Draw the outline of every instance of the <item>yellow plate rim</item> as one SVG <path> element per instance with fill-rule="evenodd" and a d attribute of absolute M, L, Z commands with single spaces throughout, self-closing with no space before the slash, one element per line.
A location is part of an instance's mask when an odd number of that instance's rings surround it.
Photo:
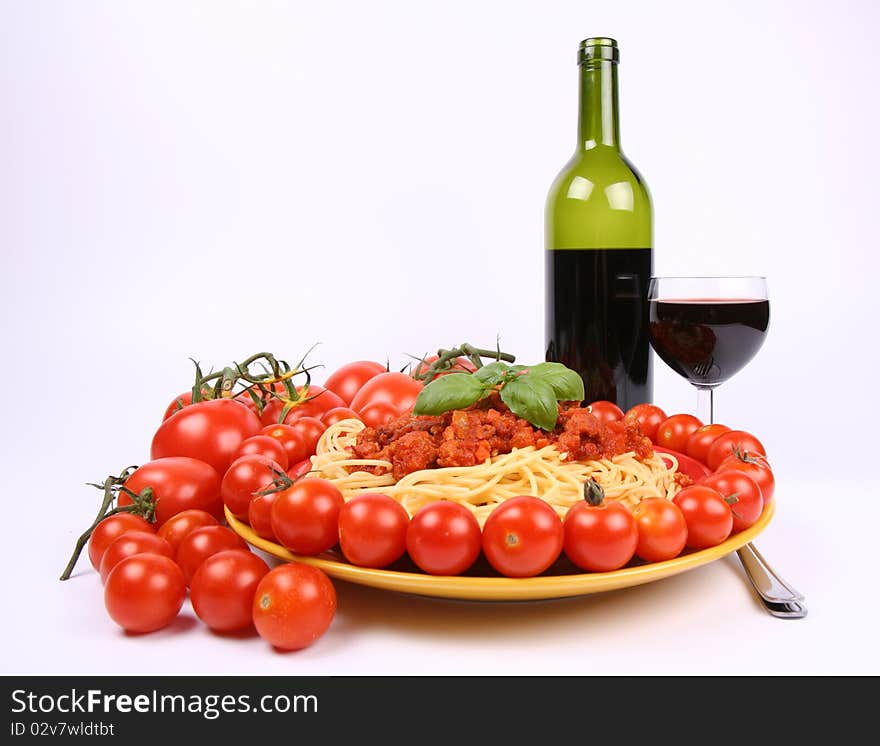
<path fill-rule="evenodd" d="M 437 576 L 421 573 L 394 571 L 360 567 L 324 555 L 298 556 L 278 544 L 260 537 L 245 523 L 237 519 L 225 508 L 226 517 L 231 528 L 251 545 L 281 560 L 302 562 L 320 568 L 333 578 L 379 589 L 439 598 L 481 601 L 506 601 L 539 600 L 577 596 L 620 589 L 658 580 L 704 565 L 728 555 L 750 542 L 767 527 L 775 511 L 775 500 L 767 504 L 756 523 L 714 547 L 684 554 L 670 560 L 623 568 L 612 572 L 553 575 L 542 575 L 530 578 L 484 577 L 476 576 Z"/>

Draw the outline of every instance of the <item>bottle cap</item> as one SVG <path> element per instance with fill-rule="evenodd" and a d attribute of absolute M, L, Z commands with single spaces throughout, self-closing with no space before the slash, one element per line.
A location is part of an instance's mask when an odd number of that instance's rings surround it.
<path fill-rule="evenodd" d="M 606 60 L 614 62 L 619 62 L 619 50 L 616 40 L 608 37 L 592 37 L 582 41 L 579 46 L 578 61 L 579 64 L 589 60 Z"/>

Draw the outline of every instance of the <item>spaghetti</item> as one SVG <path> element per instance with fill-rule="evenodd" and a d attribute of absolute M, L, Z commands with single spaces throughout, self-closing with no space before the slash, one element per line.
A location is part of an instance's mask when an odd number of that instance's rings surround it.
<path fill-rule="evenodd" d="M 593 461 L 565 461 L 565 455 L 554 446 L 515 448 L 511 452 L 491 457 L 480 465 L 442 467 L 418 470 L 396 480 L 391 473 L 391 463 L 385 460 L 354 458 L 351 449 L 364 425 L 360 420 L 347 419 L 330 426 L 321 437 L 312 460 L 312 471 L 335 484 L 347 500 L 361 493 L 379 491 L 399 501 L 411 516 L 425 504 L 438 500 L 451 500 L 463 504 L 473 512 L 481 526 L 498 503 L 517 495 L 533 495 L 547 501 L 562 518 L 569 508 L 583 498 L 583 485 L 586 480 L 593 479 L 603 488 L 606 498 L 617 500 L 632 508 L 646 497 L 672 498 L 681 487 L 674 478 L 678 462 L 669 454 L 670 466 L 658 453 L 647 459 L 637 459 L 632 452 Z M 384 473 L 375 474 L 365 469 L 376 467 Z"/>

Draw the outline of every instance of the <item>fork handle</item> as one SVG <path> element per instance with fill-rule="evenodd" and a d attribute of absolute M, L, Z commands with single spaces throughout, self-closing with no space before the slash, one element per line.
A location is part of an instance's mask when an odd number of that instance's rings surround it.
<path fill-rule="evenodd" d="M 777 604 L 796 603 L 803 601 L 805 597 L 786 582 L 769 566 L 755 546 L 750 543 L 739 549 L 737 553 L 752 584 L 759 595 L 766 601 Z"/>

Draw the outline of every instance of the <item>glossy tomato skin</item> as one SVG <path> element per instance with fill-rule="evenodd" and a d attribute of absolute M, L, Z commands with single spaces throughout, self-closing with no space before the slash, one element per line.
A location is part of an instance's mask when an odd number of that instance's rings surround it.
<path fill-rule="evenodd" d="M 711 444 L 707 453 L 706 461 L 709 468 L 714 471 L 718 469 L 722 461 L 735 456 L 737 450 L 743 452 L 756 453 L 766 457 L 766 452 L 762 443 L 754 436 L 747 432 L 739 430 L 732 430 L 722 434 Z"/>
<path fill-rule="evenodd" d="M 687 539 L 687 524 L 680 508 L 666 499 L 655 497 L 644 498 L 638 505 L 633 512 L 638 528 L 639 538 L 635 554 L 647 562 L 656 562 L 668 560 L 678 556 L 685 547 Z"/>
<path fill-rule="evenodd" d="M 161 537 L 168 541 L 175 554 L 171 556 L 176 557 L 177 548 L 184 537 L 196 529 L 210 526 L 219 525 L 217 518 L 211 514 L 202 510 L 190 509 L 177 514 L 164 523 L 157 533 Z"/>
<path fill-rule="evenodd" d="M 318 419 L 326 412 L 334 408 L 346 406 L 345 402 L 333 392 L 313 384 L 308 387 L 307 392 L 302 389 L 298 389 L 299 394 L 305 394 L 307 400 L 292 408 L 285 418 L 284 422 L 291 423 L 301 417 L 310 417 Z"/>
<path fill-rule="evenodd" d="M 280 465 L 268 458 L 258 455 L 248 455 L 240 458 L 232 463 L 223 478 L 221 485 L 221 494 L 224 504 L 236 518 L 246 519 L 250 502 L 256 493 L 271 487 L 276 478 L 285 474 Z"/>
<path fill-rule="evenodd" d="M 564 553 L 578 567 L 589 572 L 606 572 L 621 568 L 633 558 L 638 541 L 638 531 L 634 517 L 623 504 L 609 499 L 596 507 L 583 500 L 570 508 L 564 519 Z"/>
<path fill-rule="evenodd" d="M 360 415 L 349 407 L 336 407 L 326 412 L 321 416 L 320 421 L 328 428 L 332 425 L 342 420 L 349 419 L 361 419 Z"/>
<path fill-rule="evenodd" d="M 395 499 L 380 493 L 364 493 L 353 498 L 342 506 L 338 519 L 339 540 L 340 548 L 348 561 L 361 567 L 383 568 L 401 558 L 406 550 L 406 535 L 410 519 L 405 509 Z"/>
<path fill-rule="evenodd" d="M 210 464 L 220 476 L 226 471 L 242 441 L 259 433 L 261 427 L 259 419 L 249 408 L 230 399 L 217 399 L 197 403 L 186 407 L 162 423 L 153 438 L 151 448 L 151 459 L 182 456 L 197 459 Z"/>
<path fill-rule="evenodd" d="M 483 527 L 482 540 L 483 553 L 492 566 L 499 572 L 508 577 L 529 577 L 537 575 L 551 566 L 559 557 L 563 546 L 564 532 L 562 521 L 550 505 L 544 501 L 532 496 L 519 496 L 506 500 L 497 506 L 490 514 Z"/>
<path fill-rule="evenodd" d="M 173 548 L 167 541 L 151 531 L 128 531 L 115 539 L 109 544 L 102 557 L 100 565 L 99 572 L 102 582 L 106 582 L 108 576 L 115 566 L 126 557 L 141 553 L 151 553 L 163 555 L 172 559 L 174 554 Z"/>
<path fill-rule="evenodd" d="M 386 366 L 374 361 L 356 361 L 341 366 L 328 377 L 324 384 L 325 388 L 333 392 L 344 402 L 344 406 L 348 407 L 357 393 L 367 381 L 376 376 L 387 371 Z"/>
<path fill-rule="evenodd" d="M 666 413 L 656 405 L 644 403 L 636 405 L 629 409 L 624 416 L 624 421 L 628 423 L 638 423 L 641 434 L 649 438 L 653 443 L 659 426 L 667 417 Z"/>
<path fill-rule="evenodd" d="M 287 474 L 291 479 L 295 480 L 306 475 L 311 470 L 312 466 L 311 459 L 307 458 L 288 469 Z"/>
<path fill-rule="evenodd" d="M 654 440 L 655 445 L 674 451 L 685 453 L 688 441 L 691 435 L 704 425 L 696 416 L 684 413 L 671 416 L 659 423 Z"/>
<path fill-rule="evenodd" d="M 733 529 L 733 517 L 730 506 L 725 500 L 721 493 L 706 484 L 688 486 L 675 495 L 673 501 L 681 510 L 687 525 L 687 546 L 693 549 L 701 549 L 716 546 L 727 539 Z"/>
<path fill-rule="evenodd" d="M 754 480 L 760 488 L 764 506 L 773 499 L 775 492 L 775 477 L 771 468 L 766 459 L 756 454 L 748 454 L 743 458 L 733 456 L 725 460 L 719 465 L 718 472 L 732 470 L 740 471 Z"/>
<path fill-rule="evenodd" d="M 271 508 L 279 492 L 271 492 L 266 494 L 259 494 L 254 496 L 249 503 L 247 520 L 253 531 L 263 538 L 273 541 L 277 541 L 271 527 Z"/>
<path fill-rule="evenodd" d="M 161 458 L 149 462 L 136 469 L 125 482 L 125 487 L 138 494 L 147 487 L 151 487 L 156 504 L 155 517 L 156 528 L 161 527 L 171 516 L 188 509 L 205 510 L 219 519 L 222 515 L 222 501 L 220 497 L 220 478 L 215 469 L 205 462 L 192 458 L 180 456 Z M 120 492 L 117 505 L 124 506 L 132 502 L 126 493 Z"/>
<path fill-rule="evenodd" d="M 172 622 L 179 612 L 186 594 L 186 588 L 180 568 L 168 557 L 149 553 L 141 553 L 121 560 L 107 578 L 104 595 L 106 609 L 111 618 L 126 631 L 137 633 L 147 633 L 163 628 Z"/>
<path fill-rule="evenodd" d="M 218 525 L 199 528 L 186 535 L 179 544 L 176 555 L 176 560 L 182 571 L 187 586 L 189 586 L 195 573 L 199 567 L 208 557 L 225 550 L 239 550 L 250 551 L 246 542 L 237 534 L 227 527 Z"/>
<path fill-rule="evenodd" d="M 333 619 L 337 605 L 335 589 L 326 574 L 319 569 L 296 561 L 278 566 L 263 577 L 257 587 L 252 606 L 253 621 L 259 635 L 277 648 L 285 650 L 297 650 L 309 646 L 325 633 Z"/>
<path fill-rule="evenodd" d="M 588 407 L 589 411 L 601 422 L 614 422 L 623 419 L 624 413 L 617 405 L 612 402 L 604 400 L 599 400 L 591 403 Z"/>
<path fill-rule="evenodd" d="M 263 456 L 278 464 L 282 470 L 286 470 L 289 465 L 289 461 L 287 452 L 282 443 L 277 439 L 268 435 L 258 434 L 243 441 L 239 448 L 234 455 L 233 462 L 239 458 L 246 455 L 252 455 Z"/>
<path fill-rule="evenodd" d="M 123 534 L 132 531 L 155 532 L 155 526 L 143 518 L 130 513 L 122 512 L 108 517 L 101 521 L 95 528 L 90 537 L 88 547 L 88 553 L 91 564 L 96 570 L 100 570 L 100 563 L 103 555 L 110 543 Z"/>
<path fill-rule="evenodd" d="M 261 429 L 260 433 L 278 440 L 283 447 L 288 457 L 288 467 L 299 462 L 308 457 L 307 446 L 303 438 L 294 427 L 288 424 L 279 423 L 275 423 L 266 426 Z"/>
<path fill-rule="evenodd" d="M 475 372 L 476 367 L 466 356 L 459 356 L 448 370 L 439 371 L 435 374 L 434 378 L 458 372 Z M 438 355 L 434 354 L 425 358 L 424 361 L 420 361 L 413 375 L 420 376 L 426 372 L 430 365 L 439 359 Z"/>
<path fill-rule="evenodd" d="M 381 418 L 390 415 L 389 419 L 402 415 L 412 410 L 418 395 L 424 387 L 422 383 L 403 373 L 395 372 L 384 372 L 370 379 L 358 392 L 349 406 L 361 415 L 368 426 L 377 426 L 385 423 L 376 416 L 381 412 Z"/>
<path fill-rule="evenodd" d="M 309 416 L 302 416 L 287 422 L 294 428 L 304 444 L 305 454 L 304 458 L 307 458 L 315 454 L 318 442 L 325 431 L 326 427 L 317 417 Z"/>
<path fill-rule="evenodd" d="M 684 452 L 687 455 L 703 463 L 707 463 L 708 450 L 713 442 L 724 433 L 730 431 L 730 428 L 722 424 L 715 423 L 713 424 L 704 425 L 696 430 L 689 436 Z"/>
<path fill-rule="evenodd" d="M 251 627 L 253 622 L 252 613 L 255 592 L 260 581 L 270 570 L 265 561 L 250 551 L 234 550 L 224 550 L 205 559 L 198 568 L 192 578 L 190 596 L 195 613 L 210 629 L 222 632 L 237 632 Z"/>
<path fill-rule="evenodd" d="M 729 503 L 732 516 L 732 533 L 736 533 L 754 524 L 760 517 L 762 513 L 764 502 L 761 489 L 757 482 L 744 472 L 734 469 L 723 469 L 711 475 L 700 483 L 717 491 L 727 500 L 735 497 L 735 501 Z"/>
<path fill-rule="evenodd" d="M 329 481 L 319 478 L 305 478 L 279 493 L 271 506 L 270 515 L 271 529 L 280 543 L 296 554 L 315 555 L 332 548 L 338 541 L 338 518 L 345 501 L 340 491 Z"/>
<path fill-rule="evenodd" d="M 481 551 L 482 533 L 478 522 L 473 513 L 461 504 L 446 500 L 440 500 L 423 506 L 411 519 L 406 531 L 406 548 L 411 559 L 423 571 L 430 574 L 452 576 L 461 574 L 473 565 Z"/>

